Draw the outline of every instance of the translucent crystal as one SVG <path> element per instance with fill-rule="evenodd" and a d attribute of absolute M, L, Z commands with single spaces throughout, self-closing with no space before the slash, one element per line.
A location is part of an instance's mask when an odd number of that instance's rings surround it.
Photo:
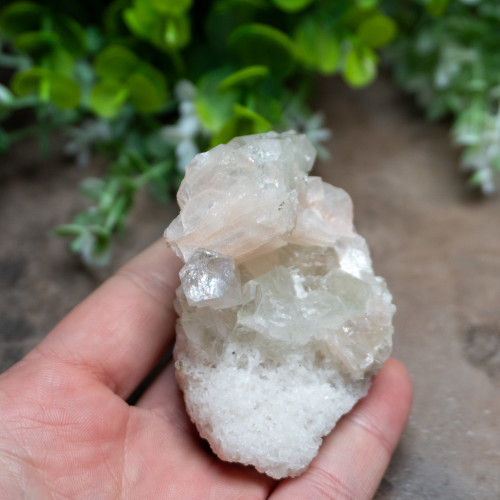
<path fill-rule="evenodd" d="M 221 308 L 233 306 L 241 303 L 241 290 L 239 273 L 232 258 L 204 249 L 197 249 L 192 255 L 180 272 L 181 286 L 189 306 L 210 306 L 214 308 Z"/>
<path fill-rule="evenodd" d="M 190 164 L 185 180 L 180 187 L 177 198 L 182 212 L 167 229 L 166 237 L 178 255 L 186 261 L 197 248 L 205 247 L 232 257 L 238 262 L 285 245 L 296 221 L 298 200 L 297 184 L 302 184 L 305 174 L 312 166 L 314 159 L 314 147 L 304 138 L 299 139 L 299 144 L 305 144 L 305 153 L 295 156 L 295 134 L 289 133 L 280 135 L 271 132 L 261 139 L 265 147 L 256 147 L 252 140 L 238 138 L 225 145 L 221 145 L 208 152 L 196 156 Z"/>
<path fill-rule="evenodd" d="M 178 332 L 175 352 L 177 380 L 184 393 L 187 409 L 198 430 L 222 459 L 249 464 L 275 478 L 300 474 L 317 453 L 322 437 L 331 431 L 338 419 L 366 394 L 372 376 L 382 365 L 391 352 L 393 304 L 384 280 L 374 275 L 366 241 L 354 230 L 352 201 L 346 192 L 308 175 L 314 161 L 314 149 L 305 136 L 290 132 L 280 134 L 272 133 L 237 138 L 195 158 L 187 168 L 178 196 L 181 213 L 165 231 L 166 240 L 186 263 L 181 272 L 181 287 L 177 290 Z"/>

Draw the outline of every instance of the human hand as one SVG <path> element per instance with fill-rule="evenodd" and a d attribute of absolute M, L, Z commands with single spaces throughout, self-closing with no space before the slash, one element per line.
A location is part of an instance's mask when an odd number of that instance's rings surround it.
<path fill-rule="evenodd" d="M 391 358 L 374 379 L 368 396 L 340 421 L 333 432 L 325 439 L 318 455 L 302 476 L 277 482 L 249 467 L 222 462 L 207 450 L 186 414 L 180 392 L 175 381 L 173 364 L 169 363 L 146 389 L 134 406 L 125 402 L 174 341 L 175 314 L 172 307 L 180 263 L 163 242 L 157 242 L 129 263 L 78 306 L 28 355 L 0 376 L 0 499 L 145 499 L 218 500 L 369 499 L 374 495 L 408 417 L 411 399 L 411 383 L 404 366 Z"/>

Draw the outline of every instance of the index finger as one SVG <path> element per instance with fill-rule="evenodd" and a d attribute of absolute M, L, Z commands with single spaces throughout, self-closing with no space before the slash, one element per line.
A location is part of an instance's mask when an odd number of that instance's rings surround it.
<path fill-rule="evenodd" d="M 123 398 L 128 397 L 152 368 L 173 341 L 176 315 L 173 308 L 173 301 L 179 280 L 178 273 L 182 263 L 166 245 L 164 241 L 157 241 L 118 271 L 65 317 L 37 347 L 30 355 L 35 356 L 52 357 L 83 369 L 92 374 Z"/>

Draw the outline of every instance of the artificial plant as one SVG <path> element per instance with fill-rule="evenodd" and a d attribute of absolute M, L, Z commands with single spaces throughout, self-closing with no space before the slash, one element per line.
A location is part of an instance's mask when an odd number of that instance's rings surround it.
<path fill-rule="evenodd" d="M 238 135 L 293 128 L 305 132 L 322 153 L 321 142 L 328 138 L 328 131 L 322 128 L 321 116 L 310 111 L 311 92 L 316 75 L 341 74 L 348 85 L 361 88 L 374 80 L 381 61 L 389 61 L 396 69 L 396 78 L 403 86 L 416 93 L 433 117 L 452 112 L 457 118 L 453 136 L 468 148 L 464 162 L 476 172 L 472 179 L 487 191 L 493 186 L 491 173 L 498 167 L 496 106 L 500 79 L 495 70 L 498 37 L 495 30 L 500 16 L 494 0 L 485 0 L 476 7 L 471 0 L 449 3 L 445 0 L 128 0 L 75 2 L 48 0 L 40 2 L 6 1 L 0 12 L 0 67 L 8 68 L 12 78 L 0 87 L 0 150 L 6 151 L 11 144 L 33 133 L 39 134 L 41 147 L 46 149 L 52 130 L 59 127 L 67 138 L 66 151 L 84 165 L 93 153 L 106 154 L 111 160 L 105 177 L 83 181 L 81 188 L 94 204 L 56 232 L 72 237 L 72 248 L 90 264 L 104 264 L 110 259 L 113 235 L 123 230 L 137 190 L 145 184 L 153 195 L 163 200 L 173 193 L 182 177 L 185 166 L 196 153 Z M 8 117 L 22 108 L 31 109 L 34 119 L 28 126 L 12 130 Z M 479 35 L 485 28 L 488 35 L 483 41 Z"/>

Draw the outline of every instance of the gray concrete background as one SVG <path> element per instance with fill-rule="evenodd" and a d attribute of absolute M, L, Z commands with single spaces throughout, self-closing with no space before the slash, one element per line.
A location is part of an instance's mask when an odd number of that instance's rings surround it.
<path fill-rule="evenodd" d="M 331 160 L 318 165 L 316 173 L 348 191 L 354 200 L 356 226 L 370 244 L 376 272 L 386 278 L 398 309 L 395 319 L 395 355 L 407 365 L 415 384 L 414 404 L 409 424 L 376 496 L 377 500 L 408 499 L 499 499 L 500 495 L 500 195 L 488 200 L 475 199 L 466 189 L 458 170 L 459 152 L 450 145 L 447 124 L 428 124 L 409 98 L 402 95 L 387 78 L 382 77 L 368 89 L 352 91 L 336 79 L 321 82 L 318 102 L 334 135 L 330 144 Z M 88 270 L 67 249 L 65 241 L 48 236 L 51 228 L 70 219 L 86 202 L 75 194 L 79 179 L 98 173 L 102 167 L 97 161 L 89 170 L 78 169 L 59 156 L 57 144 L 51 156 L 41 162 L 34 142 L 17 147 L 0 161 L 0 372 L 6 369 L 32 347 L 68 311 L 120 265 L 161 235 L 163 229 L 176 213 L 175 203 L 159 205 L 141 196 L 125 237 L 119 239 L 111 268 L 99 271 Z"/>

